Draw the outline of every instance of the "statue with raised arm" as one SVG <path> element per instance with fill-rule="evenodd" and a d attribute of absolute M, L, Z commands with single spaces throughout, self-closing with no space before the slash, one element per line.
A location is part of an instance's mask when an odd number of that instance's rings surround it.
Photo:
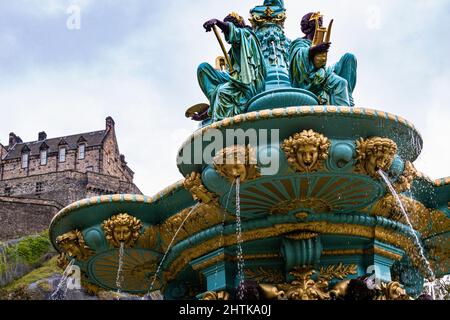
<path fill-rule="evenodd" d="M 217 27 L 225 34 L 225 40 L 232 46 L 226 57 L 228 69 L 224 71 L 216 69 L 207 63 L 201 64 L 198 69 L 198 79 L 201 89 L 208 99 L 210 103 L 210 108 L 201 113 L 196 114 L 193 119 L 199 121 L 212 118 L 213 122 L 237 115 L 245 112 L 245 108 L 248 101 L 265 89 L 265 83 L 266 69 L 259 41 L 250 27 L 246 26 L 244 19 L 236 13 L 232 13 L 222 21 L 215 19 L 209 20 L 203 26 L 208 33 Z"/>
<path fill-rule="evenodd" d="M 318 96 L 321 104 L 335 105 L 340 106 L 354 106 L 354 102 L 352 94 L 356 85 L 357 73 L 357 61 L 354 55 L 349 53 L 345 54 L 336 65 L 327 67 L 327 54 L 331 44 L 329 40 L 332 23 L 328 29 L 322 27 L 323 21 L 323 17 L 318 13 L 309 13 L 303 17 L 301 24 L 301 29 L 305 36 L 292 42 L 290 50 L 290 75 L 292 86 L 310 91 Z"/>

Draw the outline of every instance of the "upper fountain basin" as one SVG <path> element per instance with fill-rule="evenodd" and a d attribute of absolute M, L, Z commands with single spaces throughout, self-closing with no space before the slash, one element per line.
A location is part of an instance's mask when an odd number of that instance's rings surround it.
<path fill-rule="evenodd" d="M 323 135 L 335 143 L 342 142 L 349 143 L 355 149 L 358 140 L 374 137 L 381 137 L 389 139 L 395 142 L 398 148 L 397 155 L 404 162 L 408 161 L 414 162 L 420 154 L 423 146 L 423 139 L 412 123 L 399 116 L 389 113 L 368 108 L 355 107 L 323 106 L 312 106 L 290 107 L 255 111 L 222 120 L 211 124 L 198 130 L 190 136 L 180 149 L 178 155 L 178 166 L 181 173 L 185 176 L 193 172 L 203 172 L 204 168 L 209 165 L 202 157 L 197 156 L 211 144 L 204 138 L 218 130 L 222 133 L 224 148 L 235 143 L 226 139 L 228 129 L 235 130 L 241 129 L 245 132 L 250 129 L 254 129 L 259 133 L 266 128 L 270 135 L 270 130 L 278 130 L 280 140 L 275 142 L 280 145 L 291 136 L 304 130 L 312 130 Z M 264 147 L 259 135 L 258 147 Z M 200 151 L 195 148 L 202 148 Z"/>

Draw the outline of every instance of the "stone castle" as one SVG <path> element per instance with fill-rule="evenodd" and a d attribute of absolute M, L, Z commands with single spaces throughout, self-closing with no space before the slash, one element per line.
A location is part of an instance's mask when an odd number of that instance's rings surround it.
<path fill-rule="evenodd" d="M 6 147 L 0 143 L 0 226 L 0 240 L 12 239 L 26 235 L 46 229 L 54 215 L 62 208 L 78 200 L 93 196 L 123 193 L 129 193 L 142 194 L 133 182 L 134 173 L 128 166 L 124 155 L 120 154 L 115 131 L 115 122 L 110 116 L 106 120 L 106 128 L 103 130 L 68 136 L 48 139 L 46 132 L 40 132 L 37 141 L 29 142 L 23 142 L 21 138 L 12 132 L 9 137 L 9 143 Z"/>

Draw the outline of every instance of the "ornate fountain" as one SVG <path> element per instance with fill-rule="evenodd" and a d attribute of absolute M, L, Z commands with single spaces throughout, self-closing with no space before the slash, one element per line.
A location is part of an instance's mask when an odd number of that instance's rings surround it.
<path fill-rule="evenodd" d="M 93 290 L 123 291 L 136 296 L 158 291 L 167 299 L 189 299 L 222 300 L 237 298 L 311 300 L 347 299 L 366 297 L 370 299 L 411 299 L 419 296 L 427 279 L 449 274 L 450 196 L 450 178 L 433 181 L 415 169 L 413 164 L 422 150 L 422 138 L 412 123 L 398 116 L 382 111 L 354 106 L 351 96 L 356 75 L 356 60 L 349 54 L 334 67 L 326 67 L 327 38 L 333 29 L 323 28 L 320 14 L 305 15 L 303 29 L 315 24 L 315 33 L 305 52 L 305 38 L 292 42 L 286 37 L 283 26 L 286 18 L 285 1 L 266 1 L 250 11 L 252 27 L 238 28 L 239 16 L 235 14 L 224 22 L 210 21 L 209 28 L 221 27 L 236 51 L 221 60 L 226 62 L 214 71 L 204 64 L 198 74 L 229 73 L 220 84 L 216 84 L 209 105 L 194 112 L 203 123 L 180 148 L 178 166 L 185 179 L 154 196 L 122 195 L 99 196 L 73 203 L 57 214 L 50 226 L 51 241 L 61 254 L 61 264 L 65 267 L 71 260 L 82 270 L 83 284 Z M 242 46 L 252 41 L 252 37 L 259 38 L 254 47 L 264 59 L 263 63 L 250 63 L 260 68 L 256 74 L 264 75 L 262 90 L 253 90 L 251 95 L 236 91 L 236 82 L 250 84 L 243 80 L 242 54 L 257 55 L 236 48 L 236 40 Z M 237 95 L 239 100 L 229 116 L 221 117 L 224 111 Z M 307 86 L 300 83 L 306 79 L 298 70 L 308 73 L 308 66 L 314 71 Z M 242 139 L 226 139 L 230 131 L 248 134 Z M 393 185 L 394 195 L 380 175 L 384 172 Z M 211 148 L 212 136 L 223 148 Z M 322 75 L 326 82 L 313 82 Z M 312 59 L 303 61 L 306 52 Z M 357 287 L 365 284 L 363 294 Z M 256 77 L 250 85 L 262 80 Z M 212 86 L 201 82 L 202 88 Z M 345 102 L 332 105 L 332 101 Z"/>

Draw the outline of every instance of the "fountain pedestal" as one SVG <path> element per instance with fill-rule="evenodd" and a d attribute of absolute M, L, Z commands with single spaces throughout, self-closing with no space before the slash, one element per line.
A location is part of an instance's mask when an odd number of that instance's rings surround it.
<path fill-rule="evenodd" d="M 206 291 L 209 292 L 232 291 L 236 288 L 236 284 L 238 281 L 236 263 L 233 259 L 235 252 L 230 252 L 230 250 L 221 249 L 191 262 L 191 267 L 204 277 L 206 284 Z"/>

